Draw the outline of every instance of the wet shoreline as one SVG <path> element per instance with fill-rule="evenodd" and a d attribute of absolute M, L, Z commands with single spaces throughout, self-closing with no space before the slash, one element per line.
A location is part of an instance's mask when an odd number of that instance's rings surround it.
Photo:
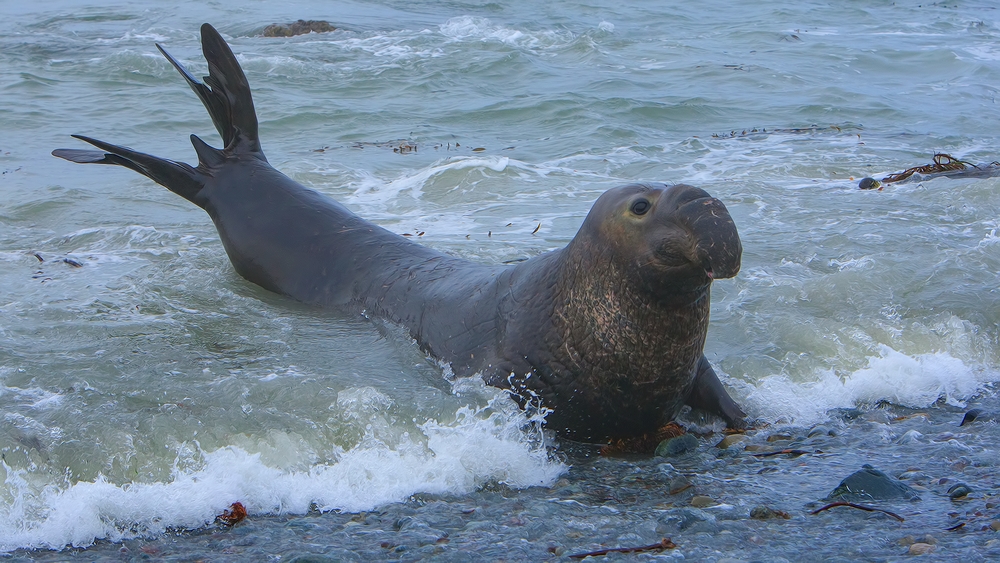
<path fill-rule="evenodd" d="M 603 549 L 648 546 L 669 537 L 677 548 L 630 554 L 634 561 L 669 558 L 705 561 L 795 561 L 806 547 L 829 561 L 880 561 L 908 555 L 915 544 L 930 551 L 931 560 L 979 561 L 1000 555 L 1000 534 L 994 529 L 1000 517 L 1000 467 L 990 445 L 1000 439 L 1000 428 L 994 420 L 982 420 L 959 427 L 966 409 L 939 404 L 923 410 L 884 405 L 836 411 L 829 422 L 808 428 L 778 424 L 749 431 L 744 439 L 724 449 L 718 447 L 722 434 L 701 435 L 696 450 L 673 457 L 638 455 L 606 457 L 594 446 L 565 443 L 551 454 L 563 458 L 570 468 L 553 486 L 516 490 L 495 482 L 467 495 L 419 495 L 366 512 L 253 515 L 231 527 L 218 523 L 199 529 L 116 543 L 100 541 L 85 549 L 17 551 L 4 555 L 3 560 L 55 561 L 81 557 L 91 560 L 225 561 L 254 560 L 308 561 L 437 560 L 445 561 L 560 560 Z M 829 501 L 824 497 L 865 462 L 916 489 L 921 500 L 871 501 L 864 504 L 898 514 L 902 523 L 886 514 L 839 507 L 812 515 Z M 987 393 L 973 402 L 984 412 L 1000 412 L 1000 400 Z M 947 492 L 960 482 L 973 491 L 959 499 L 951 499 Z"/>

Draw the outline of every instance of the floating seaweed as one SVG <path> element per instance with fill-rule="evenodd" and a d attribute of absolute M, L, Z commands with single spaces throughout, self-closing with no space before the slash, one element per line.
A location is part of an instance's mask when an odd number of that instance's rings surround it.
<path fill-rule="evenodd" d="M 396 154 L 406 154 L 418 152 L 418 144 L 408 139 L 394 139 L 396 140 L 367 142 L 368 141 L 358 141 L 351 144 L 351 148 L 362 149 L 371 147 L 392 149 Z M 436 143 L 424 144 L 425 148 L 429 147 L 435 150 L 444 149 L 449 151 L 454 149 L 456 150 L 462 146 L 457 142 L 453 144 L 449 142 L 447 143 Z M 332 147 L 326 146 L 319 149 L 314 149 L 314 152 L 324 152 Z M 481 152 L 487 150 L 484 148 L 471 149 L 474 152 Z"/>
<path fill-rule="evenodd" d="M 861 129 L 861 125 L 847 124 L 842 125 L 833 125 L 827 126 L 811 125 L 807 127 L 783 128 L 773 128 L 771 129 L 754 127 L 749 129 L 733 130 L 727 133 L 714 133 L 710 136 L 715 139 L 747 138 L 764 137 L 771 134 L 800 135 L 805 134 L 832 133 L 842 133 L 846 130 L 856 130 Z"/>
<path fill-rule="evenodd" d="M 663 538 L 659 543 L 638 547 L 610 548 L 584 553 L 569 555 L 569 559 L 583 559 L 589 557 L 597 557 L 607 555 L 613 553 L 642 553 L 646 552 L 659 551 L 676 548 L 678 546 L 668 538 Z"/>
<path fill-rule="evenodd" d="M 895 513 L 882 509 L 850 502 L 834 502 L 818 509 L 812 512 L 813 515 L 817 514 L 835 507 L 844 506 L 870 512 L 878 512 L 883 513 L 903 523 L 904 518 Z"/>
<path fill-rule="evenodd" d="M 859 183 L 859 188 L 865 190 L 882 190 L 885 184 L 907 181 L 914 177 L 919 180 L 937 177 L 962 178 L 984 178 L 1000 176 L 1000 162 L 996 161 L 978 165 L 954 157 L 945 153 L 935 153 L 932 164 L 912 167 L 901 172 L 890 174 L 880 181 L 870 177 L 863 178 Z"/>

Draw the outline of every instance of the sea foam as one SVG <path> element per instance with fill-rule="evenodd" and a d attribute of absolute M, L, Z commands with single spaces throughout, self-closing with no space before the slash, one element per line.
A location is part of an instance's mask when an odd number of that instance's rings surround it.
<path fill-rule="evenodd" d="M 813 424 L 827 419 L 831 409 L 847 408 L 884 401 L 911 408 L 926 408 L 940 400 L 954 406 L 963 406 L 965 402 L 983 389 L 984 385 L 1000 380 L 1000 373 L 971 366 L 945 352 L 908 355 L 883 344 L 878 356 L 869 357 L 867 365 L 842 378 L 830 370 L 819 371 L 811 381 L 794 381 L 786 375 L 773 375 L 760 379 L 745 396 L 744 403 L 752 415 L 769 422 L 788 421 L 797 424 Z"/>
<path fill-rule="evenodd" d="M 311 510 L 366 511 L 388 503 L 404 501 L 414 494 L 466 494 L 485 484 L 498 481 L 514 488 L 551 485 L 567 467 L 550 457 L 536 423 L 525 416 L 508 398 L 498 395 L 480 407 L 465 406 L 458 409 L 452 422 L 429 420 L 419 427 L 423 435 L 413 440 L 407 437 L 391 448 L 377 439 L 367 439 L 348 451 L 335 452 L 336 461 L 317 464 L 305 470 L 282 470 L 262 462 L 260 453 L 250 453 L 234 445 L 201 454 L 201 462 L 191 469 L 180 450 L 172 478 L 166 482 L 136 483 L 113 483 L 101 476 L 89 482 L 36 486 L 38 476 L 0 464 L 4 480 L 0 498 L 8 499 L 0 507 L 0 552 L 21 548 L 61 548 L 68 545 L 87 546 L 99 539 L 114 541 L 158 534 L 170 529 L 194 529 L 212 524 L 215 518 L 235 502 L 243 503 L 250 515 L 303 514 Z"/>

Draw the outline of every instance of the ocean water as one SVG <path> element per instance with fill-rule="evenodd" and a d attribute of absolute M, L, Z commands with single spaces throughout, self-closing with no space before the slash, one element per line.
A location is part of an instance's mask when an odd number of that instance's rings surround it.
<path fill-rule="evenodd" d="M 674 539 L 677 549 L 630 558 L 793 561 L 809 550 L 828 560 L 885 560 L 906 555 L 909 543 L 931 534 L 935 559 L 979 561 L 1000 556 L 1000 537 L 988 525 L 1000 518 L 1000 431 L 995 420 L 957 426 L 968 408 L 1000 413 L 1000 179 L 930 179 L 861 192 L 857 181 L 928 163 L 938 151 L 978 164 L 1000 159 L 1000 7 L 985 1 L 814 2 L 443 2 L 65 2 L 0 4 L 0 559 L 287 560 L 306 553 L 333 559 L 537 560 Z M 720 423 L 689 416 L 683 423 L 699 433 L 699 451 L 679 459 L 598 456 L 594 448 L 559 441 L 498 391 L 452 376 L 395 326 L 306 307 L 247 283 L 234 272 L 205 212 L 129 170 L 68 164 L 49 155 L 57 147 L 85 148 L 68 135 L 79 133 L 180 161 L 195 161 L 188 134 L 220 143 L 200 103 L 153 44 L 160 43 L 198 75 L 207 73 L 197 34 L 201 22 L 213 23 L 230 42 L 253 87 L 263 148 L 274 167 L 393 231 L 471 260 L 500 264 L 566 245 L 600 192 L 633 180 L 697 184 L 725 202 L 739 227 L 745 251 L 740 276 L 714 283 L 707 355 L 732 394 L 759 423 L 744 442 L 759 448 L 799 448 L 810 455 L 761 457 L 755 448 L 718 450 Z M 886 506 L 906 522 L 849 509 L 810 515 L 837 483 L 866 462 L 921 489 L 922 501 Z M 289 38 L 261 38 L 264 25 L 301 19 L 328 19 L 337 31 Z M 235 501 L 246 505 L 250 518 L 230 530 L 214 520 Z M 789 512 L 790 520 L 758 521 L 748 515 L 759 504 Z M 952 501 L 946 491 L 959 481 L 973 488 L 967 498 Z M 695 494 L 715 500 L 708 507 L 690 505 Z M 678 477 L 693 487 L 670 494 Z"/>

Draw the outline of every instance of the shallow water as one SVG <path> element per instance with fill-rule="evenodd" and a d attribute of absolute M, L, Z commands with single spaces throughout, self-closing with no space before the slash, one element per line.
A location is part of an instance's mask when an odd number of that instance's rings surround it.
<path fill-rule="evenodd" d="M 537 559 L 673 539 L 678 549 L 645 558 L 796 560 L 806 548 L 833 558 L 881 560 L 906 554 L 900 539 L 930 533 L 938 543 L 932 558 L 980 560 L 998 556 L 997 534 L 980 528 L 997 519 L 997 422 L 956 427 L 970 405 L 1000 413 L 994 382 L 1000 381 L 1000 306 L 998 302 L 1000 179 L 930 180 L 860 192 L 856 181 L 928 163 L 937 151 L 977 163 L 1000 160 L 996 97 L 1000 83 L 1000 11 L 988 3 L 818 3 L 649 7 L 642 3 L 320 3 L 162 6 L 140 1 L 120 4 L 73 2 L 0 6 L 0 454 L 0 552 L 11 558 L 61 559 L 83 546 L 81 557 L 241 558 L 316 553 L 347 558 Z M 713 448 L 721 436 L 702 436 L 698 452 L 678 460 L 607 458 L 544 434 L 502 395 L 473 381 L 454 380 L 396 327 L 309 309 L 250 285 L 235 274 L 205 213 L 129 170 L 75 166 L 48 156 L 55 147 L 83 147 L 67 135 L 77 132 L 178 160 L 194 160 L 186 135 L 218 140 L 203 108 L 152 44 L 161 43 L 198 75 L 206 71 L 198 43 L 198 25 L 213 22 L 232 44 L 254 90 L 264 148 L 273 166 L 392 230 L 469 259 L 498 264 L 565 245 L 601 191 L 631 181 L 685 182 L 700 186 L 725 202 L 740 229 L 745 251 L 741 275 L 715 283 L 707 354 L 738 401 L 762 424 L 748 444 L 824 452 L 787 459 Z M 809 515 L 838 482 L 866 462 L 927 489 L 919 503 L 887 506 L 906 521 L 845 509 Z M 265 24 L 299 19 L 328 19 L 340 30 L 286 39 L 257 37 Z M 236 500 L 246 505 L 251 518 L 229 531 L 212 520 Z M 791 520 L 759 521 L 748 518 L 757 504 L 787 511 Z M 952 502 L 945 492 L 957 480 L 973 487 L 971 498 Z M 672 496 L 668 485 L 681 472 L 694 487 Z M 718 501 L 707 509 L 688 506 L 694 493 Z M 687 420 L 694 430 L 720 430 L 716 421 Z M 837 435 L 806 437 L 817 424 Z"/>

